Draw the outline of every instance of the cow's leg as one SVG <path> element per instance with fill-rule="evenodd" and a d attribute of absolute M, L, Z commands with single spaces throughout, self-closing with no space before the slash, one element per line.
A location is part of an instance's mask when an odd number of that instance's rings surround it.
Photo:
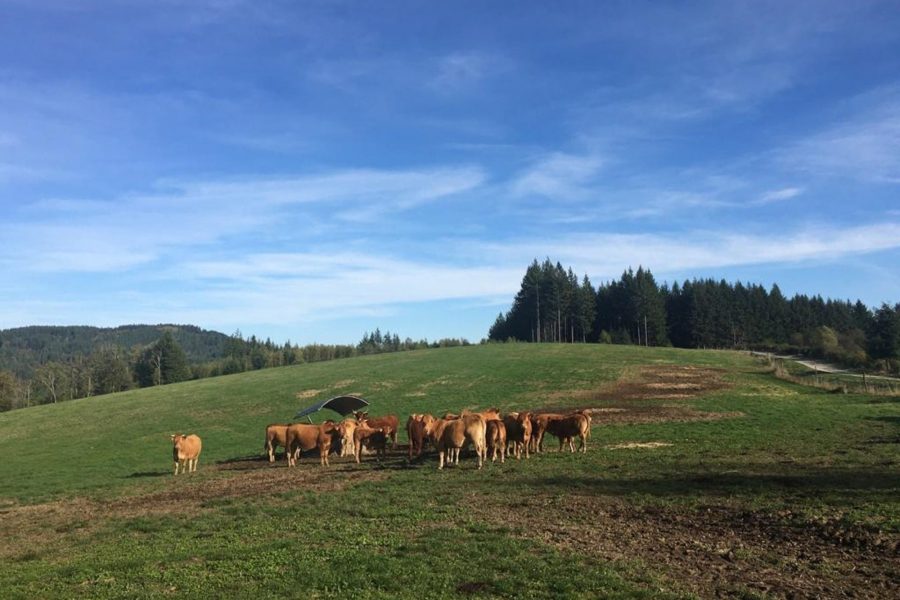
<path fill-rule="evenodd" d="M 580 450 L 582 453 L 586 453 L 586 436 L 581 436 L 581 445 Z"/>
<path fill-rule="evenodd" d="M 444 459 L 445 455 L 444 451 L 439 449 L 438 451 L 439 459 L 439 465 L 437 469 L 442 470 L 444 466 Z"/>
<path fill-rule="evenodd" d="M 174 475 L 177 477 L 179 464 L 177 460 L 174 463 Z"/>

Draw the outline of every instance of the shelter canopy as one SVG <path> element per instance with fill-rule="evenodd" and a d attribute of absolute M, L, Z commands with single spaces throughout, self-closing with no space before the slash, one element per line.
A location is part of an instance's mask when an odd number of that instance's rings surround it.
<path fill-rule="evenodd" d="M 346 416 L 369 405 L 368 401 L 362 398 L 355 396 L 338 396 L 315 404 L 306 408 L 302 409 L 295 414 L 294 419 L 306 417 L 323 409 L 328 409 L 338 413 L 342 416 Z"/>

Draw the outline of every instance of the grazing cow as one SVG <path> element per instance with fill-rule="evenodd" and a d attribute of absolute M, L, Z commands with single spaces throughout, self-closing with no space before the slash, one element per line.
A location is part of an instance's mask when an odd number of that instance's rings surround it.
<path fill-rule="evenodd" d="M 435 445 L 438 451 L 439 459 L 439 469 L 443 469 L 446 460 L 446 464 L 458 464 L 460 451 L 470 441 L 473 445 L 477 456 L 478 468 L 481 469 L 487 452 L 485 438 L 486 427 L 485 420 L 479 415 L 468 415 L 455 419 L 449 419 L 436 420 L 427 426 L 428 437 Z"/>
<path fill-rule="evenodd" d="M 354 432 L 358 425 L 356 419 L 346 418 L 338 426 L 341 436 L 341 457 L 350 456 L 355 456 L 354 435 L 353 437 Z"/>
<path fill-rule="evenodd" d="M 576 412 L 561 419 L 557 419 L 549 422 L 546 431 L 558 438 L 560 443 L 559 450 L 561 452 L 565 443 L 567 443 L 571 452 L 575 453 L 574 437 L 579 437 L 581 441 L 580 452 L 586 452 L 586 441 L 590 433 L 590 418 L 581 412 Z"/>
<path fill-rule="evenodd" d="M 389 436 L 392 442 L 392 446 L 396 448 L 397 439 L 397 435 L 399 427 L 399 418 L 395 415 L 387 415 L 379 417 L 369 417 L 368 412 L 358 411 L 355 416 L 360 425 L 365 424 L 370 428 L 379 428 L 383 429 L 385 434 Z"/>
<path fill-rule="evenodd" d="M 543 437 L 550 423 L 556 420 L 565 418 L 565 415 L 554 413 L 544 413 L 540 414 L 532 415 L 531 419 L 532 423 L 531 450 L 533 452 L 539 453 L 543 451 Z"/>
<path fill-rule="evenodd" d="M 179 471 L 179 465 L 181 465 L 181 472 L 195 472 L 201 451 L 202 447 L 201 438 L 194 434 L 187 435 L 177 434 L 170 435 L 173 445 L 174 475 L 177 475 Z"/>
<path fill-rule="evenodd" d="M 420 456 L 424 449 L 424 445 L 426 437 L 425 430 L 425 419 L 426 415 L 420 414 L 411 414 L 407 420 L 406 429 L 409 442 L 409 460 L 412 461 L 414 453 L 416 457 Z"/>
<path fill-rule="evenodd" d="M 495 462 L 499 451 L 501 465 L 505 462 L 506 451 L 507 443 L 507 432 L 503 421 L 499 419 L 486 420 L 486 451 L 491 453 L 491 461 Z"/>
<path fill-rule="evenodd" d="M 289 424 L 286 433 L 286 457 L 289 467 L 294 467 L 303 451 L 307 451 L 318 447 L 319 425 L 305 424 Z"/>
<path fill-rule="evenodd" d="M 360 424 L 354 431 L 355 459 L 356 463 L 360 463 L 362 450 L 364 446 L 376 450 L 376 457 L 379 461 L 386 456 L 386 446 L 388 435 L 386 431 L 382 428 L 371 428 L 364 424 Z"/>
<path fill-rule="evenodd" d="M 275 463 L 275 451 L 278 446 L 286 448 L 286 433 L 289 425 L 285 424 L 269 424 L 266 429 L 264 450 L 266 451 L 270 463 Z"/>
<path fill-rule="evenodd" d="M 317 446 L 319 450 L 321 466 L 329 466 L 329 461 L 328 457 L 331 451 L 334 441 L 341 439 L 341 433 L 340 426 L 331 421 L 327 421 L 319 426 L 319 432 L 317 438 Z"/>
<path fill-rule="evenodd" d="M 514 412 L 505 416 L 503 420 L 506 427 L 507 442 L 512 444 L 512 450 L 517 460 L 521 459 L 522 450 L 524 449 L 526 459 L 530 457 L 530 445 L 532 434 L 531 412 L 519 413 Z"/>

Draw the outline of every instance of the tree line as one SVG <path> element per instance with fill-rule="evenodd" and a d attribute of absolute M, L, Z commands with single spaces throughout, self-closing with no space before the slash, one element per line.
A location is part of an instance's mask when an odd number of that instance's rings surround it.
<path fill-rule="evenodd" d="M 0 370 L 0 411 L 41 404 L 55 403 L 142 387 L 147 387 L 267 368 L 353 357 L 353 356 L 439 347 L 470 345 L 466 339 L 448 338 L 430 342 L 426 339 L 416 341 L 376 329 L 373 333 L 366 332 L 358 344 L 310 344 L 302 346 L 289 343 L 277 344 L 268 339 L 262 341 L 254 336 L 245 339 L 239 330 L 224 340 L 219 358 L 192 362 L 170 329 L 166 329 L 153 343 L 133 346 L 129 349 L 105 342 L 88 354 L 80 352 L 44 362 L 28 371 L 28 376 L 22 376 L 8 369 Z"/>
<path fill-rule="evenodd" d="M 659 285 L 649 269 L 626 270 L 619 279 L 602 283 L 595 288 L 586 275 L 579 280 L 572 269 L 546 259 L 542 264 L 536 260 L 529 265 L 509 311 L 500 313 L 488 333 L 489 340 L 539 342 L 593 342 L 698 348 L 751 349 L 803 353 L 836 361 L 852 366 L 868 366 L 891 372 L 900 371 L 900 305 L 884 304 L 874 311 L 858 300 L 854 302 L 797 294 L 790 298 L 784 296 L 777 284 L 768 289 L 761 285 L 710 279 L 697 279 Z"/>

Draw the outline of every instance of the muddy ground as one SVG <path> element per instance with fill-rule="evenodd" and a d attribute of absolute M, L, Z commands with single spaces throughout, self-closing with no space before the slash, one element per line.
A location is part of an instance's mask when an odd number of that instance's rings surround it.
<path fill-rule="evenodd" d="M 515 501 L 501 504 L 486 501 L 485 497 L 471 498 L 470 508 L 488 522 L 509 527 L 518 535 L 538 540 L 585 557 L 623 564 L 624 568 L 654 573 L 668 588 L 707 597 L 739 597 L 752 593 L 782 598 L 896 598 L 900 588 L 899 535 L 844 525 L 837 518 L 813 524 L 787 512 L 775 515 L 723 506 L 708 506 L 692 509 L 673 507 L 634 507 L 619 498 L 591 495 L 552 496 L 528 494 Z M 528 527 L 522 527 L 522 514 L 528 515 Z"/>

